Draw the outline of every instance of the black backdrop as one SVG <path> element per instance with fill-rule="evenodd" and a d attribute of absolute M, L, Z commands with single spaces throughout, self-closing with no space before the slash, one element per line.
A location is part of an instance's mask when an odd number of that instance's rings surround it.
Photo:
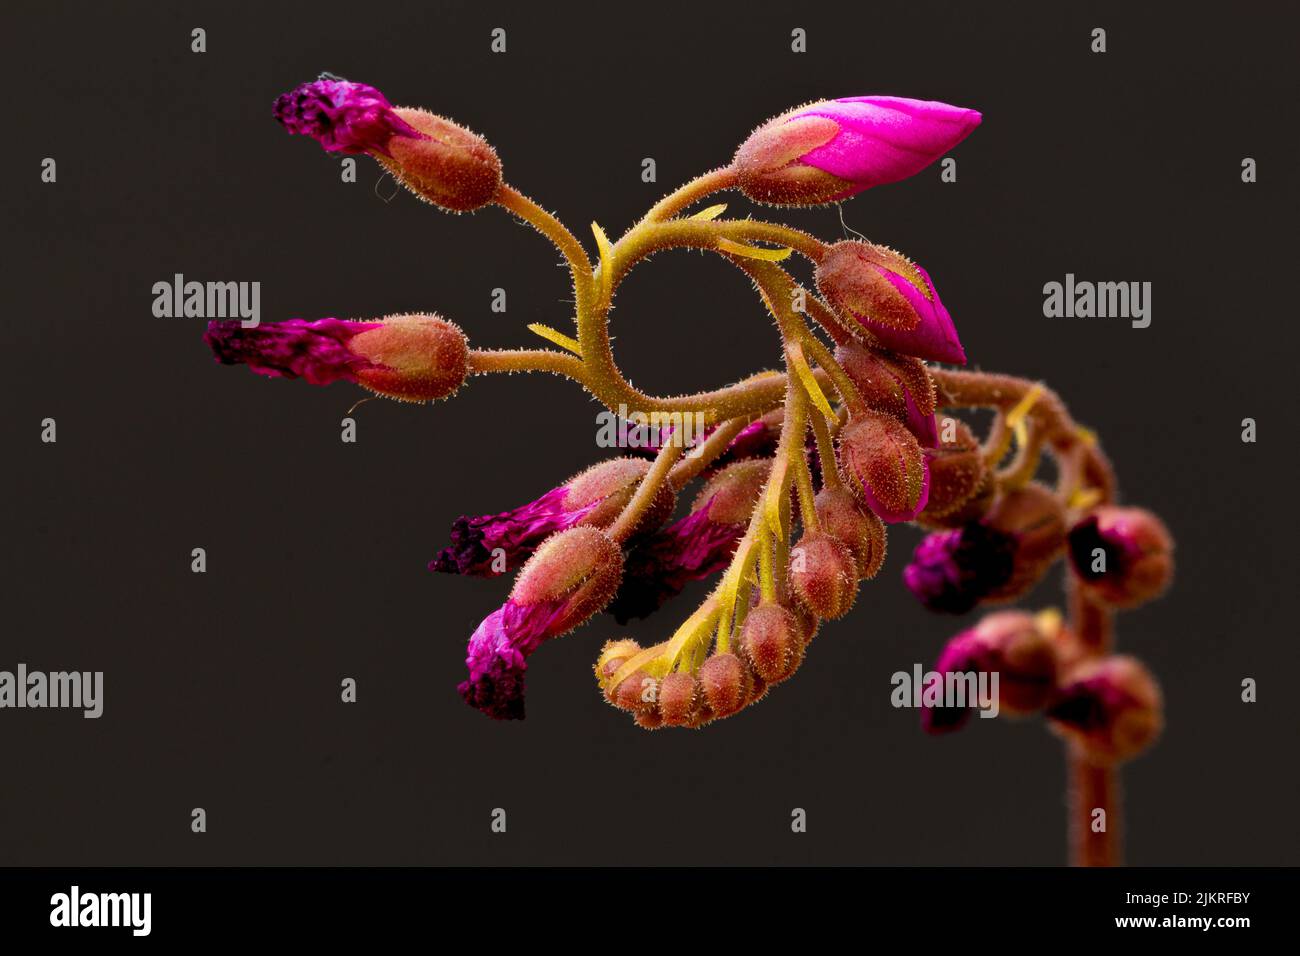
<path fill-rule="evenodd" d="M 1038 722 L 979 721 L 952 739 L 927 739 L 912 712 L 889 707 L 889 674 L 932 659 L 962 622 L 925 615 L 898 581 L 917 533 L 898 530 L 887 565 L 848 619 L 824 628 L 800 674 L 758 707 L 698 733 L 644 733 L 600 700 L 589 669 L 612 620 L 553 643 L 531 659 L 528 721 L 494 724 L 460 702 L 464 639 L 509 585 L 431 575 L 424 566 L 457 514 L 500 510 L 533 497 L 595 459 L 595 404 L 555 376 L 482 378 L 437 408 L 370 402 L 358 408 L 359 443 L 340 443 L 339 420 L 362 392 L 267 380 L 211 363 L 197 319 L 153 317 L 151 284 L 172 277 L 262 281 L 263 321 L 434 309 L 462 324 L 476 345 L 530 344 L 529 321 L 565 326 L 567 278 L 547 244 L 498 210 L 449 218 L 403 194 L 389 202 L 369 159 L 352 185 L 311 141 L 286 136 L 268 116 L 273 96 L 325 68 L 467 123 L 498 147 L 509 181 L 557 212 L 587 241 L 592 219 L 617 234 L 666 190 L 727 158 L 756 122 L 808 99 L 873 92 L 941 99 L 982 110 L 986 121 L 957 151 L 959 182 L 943 185 L 936 169 L 847 203 L 846 224 L 917 257 L 933 274 L 975 366 L 1045 378 L 1104 439 L 1127 500 L 1157 508 L 1178 538 L 1178 583 L 1168 599 L 1120 619 L 1119 644 L 1147 661 L 1165 687 L 1168 729 L 1159 746 L 1125 770 L 1130 861 L 1147 865 L 1295 862 L 1294 571 L 1292 357 L 1298 344 L 1287 284 L 1294 271 L 1294 25 L 1261 6 L 1131 5 L 715 4 L 322 3 L 10 4 L 4 13 L 5 199 L 4 606 L 0 666 L 105 671 L 106 713 L 96 722 L 67 711 L 0 711 L 0 864 L 240 864 L 745 863 L 1054 864 L 1064 861 L 1064 770 L 1060 745 Z M 637 385 L 660 393 L 713 386 L 777 361 L 775 334 L 742 278 L 720 263 L 682 252 L 658 257 L 627 280 L 615 310 L 616 353 Z M 1153 282 L 1153 324 L 1043 318 L 1041 287 L 1065 276 Z M 689 595 L 631 633 L 659 641 L 692 606 Z M 828 237 L 843 234 L 835 209 L 784 215 Z M 339 703 L 340 679 L 358 679 L 359 703 Z M 1259 703 L 1239 702 L 1241 678 L 1259 680 Z M 190 833 L 190 808 L 207 809 L 208 834 Z M 1259 419 L 1259 443 L 1239 441 L 1244 416 Z M 508 54 L 489 52 L 489 30 L 507 29 Z M 1240 182 L 1242 157 L 1259 160 L 1259 183 Z M 508 834 L 489 833 L 492 808 L 508 810 Z M 790 833 L 791 807 L 808 810 L 808 833 Z M 1108 53 L 1089 53 L 1094 26 L 1108 30 Z M 790 53 L 792 28 L 807 29 L 809 53 Z M 207 549 L 208 573 L 190 573 L 191 548 Z M 641 158 L 657 159 L 658 184 L 640 181 Z M 1027 604 L 1059 600 L 1056 575 Z M 39 442 L 44 417 L 57 419 L 58 444 Z M 45 156 L 58 160 L 57 184 L 39 182 Z M 207 30 L 207 53 L 190 53 L 191 28 Z M 489 311 L 494 287 L 508 290 L 508 312 Z"/>

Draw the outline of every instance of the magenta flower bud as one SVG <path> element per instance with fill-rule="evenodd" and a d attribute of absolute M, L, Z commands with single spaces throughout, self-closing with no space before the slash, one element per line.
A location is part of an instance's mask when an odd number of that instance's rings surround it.
<path fill-rule="evenodd" d="M 507 602 L 483 620 L 469 640 L 466 662 L 470 677 L 457 688 L 468 704 L 496 719 L 523 719 L 527 658 L 545 641 L 576 628 L 606 604 L 618 586 L 623 561 L 620 547 L 602 532 L 591 528 L 574 528 L 551 537 L 525 565 Z"/>
<path fill-rule="evenodd" d="M 1159 686 L 1145 666 L 1130 656 L 1111 656 L 1085 662 L 1071 672 L 1047 713 L 1053 728 L 1072 741 L 1089 762 L 1104 766 L 1130 759 L 1149 747 L 1159 735 L 1163 726 L 1163 703 Z"/>
<path fill-rule="evenodd" d="M 867 408 L 892 414 L 906 425 L 924 448 L 935 448 L 938 444 L 938 433 L 935 420 L 937 400 L 934 384 L 923 363 L 914 357 L 896 355 L 855 342 L 837 347 L 835 358 L 856 387 Z"/>
<path fill-rule="evenodd" d="M 744 531 L 771 466 L 770 460 L 754 459 L 734 463 L 716 474 L 704 487 L 695 500 L 690 513 L 658 532 L 641 536 L 632 542 L 626 560 L 623 581 L 608 610 L 620 624 L 648 616 L 685 588 L 688 583 L 708 577 L 726 567 Z"/>
<path fill-rule="evenodd" d="M 886 96 L 867 96 L 815 102 L 778 116 L 757 129 L 738 150 L 733 165 L 745 194 L 753 200 L 782 205 L 807 205 L 841 200 L 870 187 L 895 182 L 918 173 L 964 139 L 982 121 L 980 113 L 938 102 Z"/>
<path fill-rule="evenodd" d="M 1101 505 L 1071 529 L 1067 540 L 1072 568 L 1084 587 L 1092 596 L 1113 607 L 1126 608 L 1137 606 L 1158 596 L 1168 588 L 1173 576 L 1173 540 L 1164 524 L 1153 514 L 1143 509 Z"/>
<path fill-rule="evenodd" d="M 370 153 L 388 155 L 388 144 L 394 136 L 418 139 L 423 135 L 395 113 L 389 102 L 379 90 L 366 84 L 348 81 L 324 72 L 316 81 L 305 83 L 282 95 L 275 102 L 272 116 L 291 133 L 311 136 L 327 151 L 353 154 Z"/>
<path fill-rule="evenodd" d="M 892 249 L 866 242 L 845 240 L 834 244 L 817 265 L 815 279 L 818 288 L 838 313 L 847 320 L 851 329 L 855 324 L 876 342 L 893 351 L 932 361 L 966 364 L 966 357 L 951 317 L 939 298 L 928 272 Z"/>
<path fill-rule="evenodd" d="M 852 415 L 839 436 L 838 459 L 841 470 L 848 484 L 884 522 L 894 523 L 912 520 L 927 505 L 929 493 L 929 472 L 928 461 L 915 437 L 899 420 L 885 413 L 866 410 Z"/>
<path fill-rule="evenodd" d="M 938 674 L 983 673 L 998 673 L 998 713 L 1023 715 L 1042 710 L 1055 691 L 1058 668 L 1058 657 L 1051 638 L 1041 629 L 1032 615 L 1018 611 L 1005 611 L 985 616 L 976 627 L 953 637 L 942 651 L 934 669 Z M 927 707 L 921 714 L 923 728 L 927 733 L 940 734 L 958 729 L 965 724 L 970 714 L 970 707 Z"/>
<path fill-rule="evenodd" d="M 904 582 L 920 602 L 931 611 L 960 614 L 970 611 L 982 600 L 1010 581 L 1014 571 L 1017 542 L 1015 536 L 978 521 L 957 529 L 927 535 L 915 549 L 912 561 L 903 571 Z"/>
<path fill-rule="evenodd" d="M 549 535 L 579 525 L 600 528 L 610 525 L 627 504 L 650 465 L 642 459 L 618 458 L 594 465 L 533 501 L 509 511 L 475 517 L 461 516 L 452 525 L 450 545 L 439 552 L 429 564 L 430 571 L 486 577 L 493 577 L 516 569 Z M 674 495 L 665 484 L 641 523 L 641 529 L 653 529 L 669 516 L 674 505 Z"/>
<path fill-rule="evenodd" d="M 271 377 L 301 378 L 320 386 L 340 380 L 351 381 L 389 398 L 417 402 L 448 397 L 458 389 L 468 375 L 468 346 L 463 332 L 454 324 L 434 315 L 395 315 L 378 321 L 356 322 L 328 318 L 314 321 L 296 319 L 244 329 L 238 320 L 210 322 L 204 338 L 220 364 L 247 364 L 254 372 Z"/>

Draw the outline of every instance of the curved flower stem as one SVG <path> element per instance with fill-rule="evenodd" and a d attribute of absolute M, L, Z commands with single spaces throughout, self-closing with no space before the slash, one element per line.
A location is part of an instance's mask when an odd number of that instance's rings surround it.
<path fill-rule="evenodd" d="M 709 437 L 673 466 L 669 479 L 670 486 L 676 491 L 684 487 L 697 477 L 726 450 L 731 441 L 754 419 L 749 416 L 743 416 L 723 422 Z"/>
<path fill-rule="evenodd" d="M 1072 865 L 1091 867 L 1120 865 L 1122 861 L 1122 811 L 1119 774 L 1116 767 L 1095 764 L 1087 760 L 1079 749 L 1071 745 L 1068 754 L 1070 785 L 1070 852 Z M 1111 652 L 1113 645 L 1113 613 L 1088 598 L 1072 577 L 1069 586 L 1071 629 L 1089 656 L 1102 656 Z M 1098 808 L 1105 810 L 1106 830 L 1093 833 L 1093 811 Z"/>
<path fill-rule="evenodd" d="M 503 182 L 494 198 L 496 203 L 532 226 L 558 248 L 568 262 L 573 279 L 578 311 L 580 315 L 591 296 L 591 264 L 584 249 L 573 234 L 552 214 L 548 212 L 534 201 Z"/>
<path fill-rule="evenodd" d="M 1100 766 L 1087 761 L 1076 747 L 1067 744 L 1069 775 L 1069 839 L 1072 864 L 1079 866 L 1111 866 L 1121 864 L 1120 836 L 1122 819 L 1118 770 L 1112 766 Z M 1115 494 L 1115 478 L 1109 462 L 1093 441 L 1078 427 L 1055 394 L 1044 389 L 1028 412 L 1028 425 L 1063 463 L 1058 476 L 1058 492 L 1072 493 L 1080 477 L 1096 491 L 1099 501 L 1110 502 Z M 1005 412 L 1019 403 L 1033 388 L 1042 388 L 1034 383 L 1006 375 L 931 369 L 942 405 L 998 408 L 1003 428 Z M 1070 629 L 1089 657 L 1110 654 L 1113 644 L 1112 612 L 1091 601 L 1072 577 L 1069 583 Z M 1099 808 L 1105 810 L 1106 830 L 1093 833 L 1093 810 Z M 1001 438 L 995 445 L 1005 451 Z"/>
<path fill-rule="evenodd" d="M 736 174 L 729 166 L 708 172 L 683 185 L 651 207 L 638 225 L 661 221 L 672 217 L 685 208 L 697 201 L 715 192 L 731 188 L 736 184 Z"/>
<path fill-rule="evenodd" d="M 552 350 L 538 349 L 532 350 L 518 349 L 514 350 L 470 350 L 468 360 L 470 374 L 476 374 L 545 371 L 562 375 L 580 383 L 584 382 L 584 372 L 581 360 L 573 355 Z"/>
<path fill-rule="evenodd" d="M 622 543 L 633 533 L 665 483 L 669 478 L 674 465 L 683 452 L 683 446 L 679 435 L 671 436 L 659 451 L 651 467 L 643 477 L 634 494 L 607 532 L 614 541 Z"/>
<path fill-rule="evenodd" d="M 843 487 L 843 481 L 839 473 L 834 447 L 834 440 L 828 424 L 823 416 L 815 415 L 810 416 L 820 461 L 822 484 L 824 488 L 838 489 Z"/>

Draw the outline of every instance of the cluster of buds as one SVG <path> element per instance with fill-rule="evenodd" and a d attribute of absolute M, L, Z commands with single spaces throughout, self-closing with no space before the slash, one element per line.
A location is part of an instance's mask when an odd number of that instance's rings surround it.
<path fill-rule="evenodd" d="M 779 223 L 723 218 L 724 204 L 686 213 L 700 198 L 729 188 L 762 205 L 803 206 L 829 203 L 918 174 L 966 138 L 981 123 L 980 113 L 940 103 L 879 95 L 809 103 L 760 125 L 741 145 L 730 163 L 666 196 L 614 244 L 594 223 L 595 260 L 558 220 L 505 183 L 495 150 L 470 129 L 421 109 L 395 106 L 376 88 L 325 74 L 277 99 L 273 115 L 289 132 L 314 138 L 326 151 L 369 155 L 422 200 L 457 214 L 496 205 L 536 227 L 567 259 L 574 285 L 574 336 L 542 324 L 529 327 L 558 349 L 472 350 L 460 328 L 434 315 L 400 315 L 373 321 L 292 320 L 252 329 L 216 321 L 205 336 L 219 362 L 320 385 L 344 379 L 391 398 L 418 402 L 448 398 L 472 375 L 541 370 L 567 375 L 610 409 L 626 406 L 702 415 L 708 428 L 689 443 L 662 434 L 650 457 L 620 457 L 598 463 L 531 501 L 500 513 L 460 517 L 428 566 L 437 573 L 491 577 L 518 572 L 511 595 L 470 636 L 461 696 L 491 718 L 523 718 L 526 660 L 542 645 L 606 611 L 619 625 L 651 616 L 695 581 L 720 576 L 715 589 L 666 642 L 645 646 L 628 636 L 608 641 L 594 664 L 603 697 L 645 728 L 698 727 L 739 712 L 796 673 L 820 624 L 849 614 L 861 582 L 877 576 L 885 560 L 888 524 L 914 523 L 929 529 L 902 577 L 929 609 L 957 614 L 1024 595 L 1067 553 L 1080 591 L 1098 607 L 1130 607 L 1161 592 L 1171 575 L 1171 538 L 1152 515 L 1113 506 L 1108 467 L 1093 442 L 1038 385 L 941 366 L 967 362 L 954 322 L 927 270 L 891 248 L 863 240 L 828 242 Z M 634 390 L 613 361 L 607 328 L 611 301 L 623 276 L 654 251 L 675 247 L 704 248 L 749 275 L 778 326 L 785 368 L 699 395 L 660 398 Z M 1127 757 L 1159 728 L 1159 692 L 1142 667 L 1024 613 L 1001 612 L 952 640 L 939 669 L 992 669 L 1002 673 L 1001 706 L 1012 714 L 1041 712 L 1098 760 Z M 780 262 L 795 251 L 811 261 L 815 278 L 805 310 L 788 305 L 797 286 Z M 991 406 L 998 417 L 984 442 L 951 409 Z M 935 733 L 962 725 L 965 713 L 934 708 L 924 722 Z M 1057 488 L 1032 480 L 1044 449 L 1058 458 Z"/>

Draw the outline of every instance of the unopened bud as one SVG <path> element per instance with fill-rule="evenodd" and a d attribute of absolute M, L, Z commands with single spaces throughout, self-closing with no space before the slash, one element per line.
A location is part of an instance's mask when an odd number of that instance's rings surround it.
<path fill-rule="evenodd" d="M 388 141 L 388 153 L 376 157 L 394 176 L 420 198 L 449 211 L 462 212 L 475 210 L 491 202 L 501 185 L 503 167 L 494 149 L 479 135 L 451 121 L 421 109 L 398 107 L 394 111 L 399 118 L 419 133 L 418 137 L 394 137 Z"/>
<path fill-rule="evenodd" d="M 748 522 L 771 469 L 771 459 L 748 459 L 733 463 L 715 474 L 702 488 L 691 507 L 691 511 L 697 511 L 710 503 L 707 516 L 712 523 L 740 525 Z"/>
<path fill-rule="evenodd" d="M 799 623 L 788 609 L 776 603 L 762 603 L 750 611 L 745 620 L 739 644 L 743 656 L 757 676 L 767 683 L 774 684 L 788 679 L 802 663 L 804 643 L 799 628 Z"/>
<path fill-rule="evenodd" d="M 602 531 L 589 527 L 576 527 L 555 534 L 546 540 L 520 571 L 511 595 L 512 601 L 525 606 L 553 602 L 563 602 L 558 612 L 564 619 L 552 624 L 552 629 L 567 630 L 577 626 L 606 605 L 613 596 L 621 579 L 623 558 L 620 547 Z"/>
<path fill-rule="evenodd" d="M 836 348 L 835 358 L 858 390 L 859 396 L 868 408 L 889 413 L 907 425 L 922 446 L 933 448 L 939 441 L 935 422 L 936 396 L 934 384 L 923 362 L 916 358 L 892 353 L 856 342 L 850 342 Z"/>
<path fill-rule="evenodd" d="M 839 434 L 838 459 L 842 473 L 853 489 L 884 522 L 893 523 L 912 520 L 927 505 L 929 492 L 929 476 L 928 463 L 916 439 L 900 421 L 888 414 L 870 411 L 861 411 L 851 417 Z"/>
<path fill-rule="evenodd" d="M 1077 744 L 1084 757 L 1094 764 L 1106 766 L 1132 758 L 1150 746 L 1159 735 L 1163 725 L 1163 703 L 1159 686 L 1144 665 L 1132 657 L 1113 656 L 1084 662 L 1071 673 L 1048 712 L 1053 727 Z"/>
<path fill-rule="evenodd" d="M 454 324 L 434 315 L 393 315 L 378 321 L 353 322 L 330 318 L 313 321 L 296 319 L 244 329 L 239 320 L 210 322 L 204 338 L 221 364 L 244 364 L 257 373 L 271 377 L 302 378 L 317 386 L 347 379 L 387 397 L 414 402 L 446 398 L 458 389 L 468 375 L 468 346 L 463 332 Z"/>
<path fill-rule="evenodd" d="M 966 356 L 958 338 L 952 318 L 940 300 L 928 272 L 890 248 L 860 241 L 846 240 L 834 244 L 817 265 L 815 277 L 818 288 L 838 314 L 847 320 L 850 328 L 863 330 L 876 342 L 892 351 L 926 360 L 965 364 Z"/>
<path fill-rule="evenodd" d="M 988 493 L 987 502 L 992 500 L 993 486 L 980 444 L 967 424 L 957 421 L 953 441 L 939 443 L 929 451 L 930 491 L 927 507 L 918 515 L 918 523 L 933 527 L 954 527 L 982 516 L 987 507 L 980 509 L 974 517 L 952 523 L 955 517 L 978 498 L 982 490 Z"/>
<path fill-rule="evenodd" d="M 815 617 L 825 620 L 837 619 L 848 613 L 856 597 L 859 578 L 857 567 L 850 549 L 838 539 L 824 533 L 805 534 L 792 551 L 789 578 L 794 595 Z"/>
<path fill-rule="evenodd" d="M 660 683 L 658 695 L 659 699 L 659 712 L 665 725 L 674 726 L 692 726 L 697 720 L 702 704 L 703 692 L 698 682 L 691 674 L 680 672 L 671 672 L 664 677 Z"/>
<path fill-rule="evenodd" d="M 567 491 L 562 502 L 565 511 L 574 512 L 588 509 L 579 523 L 586 526 L 605 528 L 612 524 L 634 495 L 651 464 L 644 459 L 625 457 L 601 462 L 583 471 L 566 482 Z M 676 501 L 675 495 L 668 483 L 664 482 L 635 530 L 641 532 L 656 530 L 672 514 Z"/>
<path fill-rule="evenodd" d="M 756 201 L 783 205 L 810 205 L 844 199 L 870 187 L 895 182 L 919 172 L 966 137 L 981 121 L 980 113 L 938 102 L 887 96 L 863 96 L 818 101 L 787 112 L 758 128 L 738 150 L 733 165 L 745 195 Z"/>
<path fill-rule="evenodd" d="M 1063 551 L 1066 539 L 1065 512 L 1060 500 L 1046 487 L 1036 482 L 1005 492 L 994 504 L 983 520 L 989 527 L 1015 538 L 1014 568 L 1011 577 L 1002 585 L 992 589 L 986 596 L 991 601 L 1013 600 L 1028 592 L 1042 577 Z"/>
<path fill-rule="evenodd" d="M 836 488 L 826 487 L 817 494 L 815 501 L 816 514 L 821 530 L 847 545 L 853 555 L 859 577 L 864 580 L 875 576 L 883 563 L 886 552 L 887 535 L 883 522 L 872 512 L 861 507 L 853 494 L 841 487 Z"/>
<path fill-rule="evenodd" d="M 1144 509 L 1100 505 L 1069 531 L 1069 552 L 1073 569 L 1082 585 L 1090 595 L 1113 607 L 1130 608 L 1155 598 L 1167 589 L 1173 577 L 1173 540 L 1164 524 L 1154 514 Z"/>
<path fill-rule="evenodd" d="M 710 656 L 701 667 L 699 674 L 700 684 L 709 709 L 714 717 L 723 718 L 733 715 L 749 703 L 752 690 L 752 679 L 749 671 L 739 657 L 732 653 L 723 653 Z"/>

